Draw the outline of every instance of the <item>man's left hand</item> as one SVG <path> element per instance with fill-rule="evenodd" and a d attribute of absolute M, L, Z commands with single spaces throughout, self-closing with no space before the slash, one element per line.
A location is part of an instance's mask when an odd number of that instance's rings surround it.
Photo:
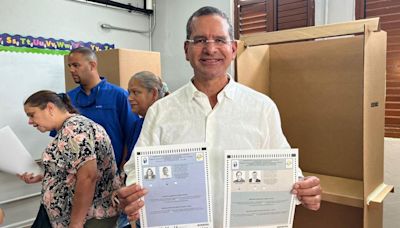
<path fill-rule="evenodd" d="M 309 176 L 307 177 L 306 177 L 302 180 L 295 183 L 292 190 L 292 193 L 295 194 L 304 207 L 305 207 L 311 210 L 317 210 L 320 208 L 321 198 L 322 189 L 320 185 L 320 179 L 314 176 Z"/>

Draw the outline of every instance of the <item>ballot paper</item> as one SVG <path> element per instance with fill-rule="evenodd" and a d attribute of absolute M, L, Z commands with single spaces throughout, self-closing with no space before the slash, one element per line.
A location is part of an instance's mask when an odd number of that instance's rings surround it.
<path fill-rule="evenodd" d="M 225 151 L 225 168 L 224 227 L 253 227 L 276 228 L 291 228 L 293 223 L 294 213 L 296 204 L 295 197 L 291 192 L 293 185 L 297 180 L 298 172 L 298 153 L 297 149 L 286 149 L 282 150 L 234 150 Z"/>
<path fill-rule="evenodd" d="M 37 174 L 40 174 L 40 168 L 37 164 L 33 159 L 31 155 L 26 149 L 22 143 L 15 134 L 9 126 L 7 126 L 0 129 L 0 157 L 1 155 L 0 164 L 0 170 L 12 174 L 21 174 L 25 172 Z"/>
<path fill-rule="evenodd" d="M 145 205 L 140 212 L 140 217 L 141 227 L 161 227 L 165 228 L 196 227 L 212 227 L 212 214 L 208 167 L 208 159 L 207 150 L 205 144 L 188 144 L 186 145 L 177 145 L 146 147 L 138 147 L 134 149 L 137 181 L 140 185 L 149 190 L 148 194 L 143 198 Z"/>

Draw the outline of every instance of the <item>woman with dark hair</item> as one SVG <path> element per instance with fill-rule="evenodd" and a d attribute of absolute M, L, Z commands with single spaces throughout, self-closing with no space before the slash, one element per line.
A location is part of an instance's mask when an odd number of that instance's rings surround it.
<path fill-rule="evenodd" d="M 152 179 L 155 179 L 156 177 L 152 168 L 148 168 L 146 171 L 145 176 L 144 174 L 144 179 L 150 179 L 148 180 Z"/>
<path fill-rule="evenodd" d="M 42 182 L 42 195 L 41 204 L 38 215 L 32 227 L 115 227 L 118 211 L 112 202 L 112 193 L 120 187 L 120 181 L 117 175 L 117 170 L 111 142 L 104 128 L 87 118 L 81 115 L 73 108 L 67 95 L 63 93 L 57 94 L 51 91 L 43 90 L 33 94 L 24 102 L 24 109 L 29 119 L 29 124 L 36 128 L 41 132 L 56 130 L 57 134 L 44 151 L 42 156 L 44 173 L 39 175 L 28 173 L 20 175 L 21 179 L 28 183 Z"/>

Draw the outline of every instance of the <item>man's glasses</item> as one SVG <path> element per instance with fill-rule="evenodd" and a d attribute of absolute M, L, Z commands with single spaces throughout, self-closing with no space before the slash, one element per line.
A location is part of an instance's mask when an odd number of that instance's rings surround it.
<path fill-rule="evenodd" d="M 204 47 L 211 43 L 219 47 L 222 47 L 231 43 L 232 42 L 234 42 L 234 40 L 229 40 L 222 38 L 211 39 L 201 38 L 196 38 L 192 39 L 187 39 L 186 42 L 188 42 L 192 44 L 197 47 Z"/>

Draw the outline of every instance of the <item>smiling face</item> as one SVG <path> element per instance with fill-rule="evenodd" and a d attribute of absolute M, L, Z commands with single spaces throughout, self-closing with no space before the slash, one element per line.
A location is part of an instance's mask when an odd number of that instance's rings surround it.
<path fill-rule="evenodd" d="M 242 172 L 238 171 L 237 173 L 236 171 L 236 176 L 237 180 L 241 180 L 242 178 Z"/>
<path fill-rule="evenodd" d="M 227 69 L 236 55 L 237 45 L 235 41 L 229 42 L 223 45 L 219 45 L 214 42 L 209 42 L 202 45 L 197 45 L 193 43 L 185 42 L 184 46 L 186 58 L 190 63 L 194 70 L 194 76 L 204 80 L 209 80 L 218 77 L 226 77 L 226 73 Z M 222 39 L 227 41 L 231 40 L 228 33 L 229 26 L 227 21 L 220 16 L 212 14 L 214 15 L 207 15 L 193 18 L 191 25 L 192 31 L 189 38 L 193 40 L 199 39 L 216 40 L 220 40 Z"/>
<path fill-rule="evenodd" d="M 41 132 L 43 132 L 50 131 L 54 129 L 54 127 L 51 120 L 51 116 L 49 107 L 48 103 L 44 109 L 40 109 L 39 107 L 32 107 L 28 105 L 30 104 L 26 104 L 25 106 L 24 104 L 24 110 L 29 119 L 27 124 L 31 125 L 36 128 Z"/>
<path fill-rule="evenodd" d="M 133 78 L 133 79 L 129 81 L 128 86 L 129 95 L 128 99 L 132 109 L 132 111 L 138 114 L 143 117 L 144 117 L 148 109 L 156 100 L 158 95 L 155 89 L 150 89 L 150 90 L 142 86 L 142 85 L 139 80 Z"/>
<path fill-rule="evenodd" d="M 163 167 L 163 170 L 162 168 L 163 175 L 168 176 L 169 174 L 169 172 L 168 167 Z"/>
<path fill-rule="evenodd" d="M 153 176 L 153 172 L 152 169 L 148 168 L 150 169 L 147 169 L 147 175 L 148 177 L 152 177 Z"/>

